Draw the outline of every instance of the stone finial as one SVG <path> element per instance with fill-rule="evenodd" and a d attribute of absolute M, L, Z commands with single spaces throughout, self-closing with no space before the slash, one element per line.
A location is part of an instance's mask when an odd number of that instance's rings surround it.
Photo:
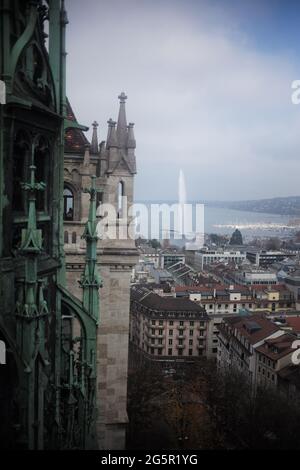
<path fill-rule="evenodd" d="M 125 92 L 122 92 L 118 97 L 118 98 L 120 101 L 120 103 L 125 103 L 128 97 L 126 96 Z"/>
<path fill-rule="evenodd" d="M 123 92 L 119 95 L 120 105 L 119 114 L 117 124 L 117 130 L 116 130 L 118 145 L 119 148 L 125 148 L 126 146 L 128 136 L 127 133 L 128 129 L 127 128 L 127 123 L 126 116 L 125 103 L 127 98 L 126 94 Z"/>
<path fill-rule="evenodd" d="M 97 154 L 98 152 L 98 140 L 97 129 L 99 125 L 95 120 L 92 124 L 93 128 L 93 132 L 91 144 L 91 149 L 90 149 L 92 154 Z"/>

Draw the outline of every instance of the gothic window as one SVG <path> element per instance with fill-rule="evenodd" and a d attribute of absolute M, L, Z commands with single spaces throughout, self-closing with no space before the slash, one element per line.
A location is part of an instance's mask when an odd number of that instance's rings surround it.
<path fill-rule="evenodd" d="M 74 220 L 74 196 L 72 191 L 67 187 L 65 187 L 63 195 L 64 199 L 64 220 L 69 221 L 70 221 Z"/>
<path fill-rule="evenodd" d="M 124 205 L 125 187 L 124 182 L 120 181 L 118 185 L 118 218 L 122 218 L 124 216 L 123 211 L 124 213 Z"/>

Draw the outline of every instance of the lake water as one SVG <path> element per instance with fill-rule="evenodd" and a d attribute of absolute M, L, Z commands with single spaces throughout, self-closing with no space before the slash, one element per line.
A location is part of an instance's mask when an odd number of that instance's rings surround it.
<path fill-rule="evenodd" d="M 221 235 L 231 235 L 237 227 L 241 232 L 245 241 L 257 237 L 286 237 L 298 230 L 300 231 L 300 221 L 295 221 L 295 217 L 281 215 L 242 211 L 223 208 L 218 208 L 204 205 L 204 229 L 205 233 L 215 233 Z M 149 210 L 151 204 L 148 200 L 147 202 L 143 202 Z M 158 238 L 153 236 L 148 232 L 148 238 Z M 160 239 L 164 238 L 159 231 Z M 141 232 L 146 236 L 145 229 Z M 158 202 L 153 203 L 154 204 L 163 204 Z M 168 202 L 165 204 L 172 204 L 172 202 Z M 160 225 L 156 223 L 157 227 Z"/>

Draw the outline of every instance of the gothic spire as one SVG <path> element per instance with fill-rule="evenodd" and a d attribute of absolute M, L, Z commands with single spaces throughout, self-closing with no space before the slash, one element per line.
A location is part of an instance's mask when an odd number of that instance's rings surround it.
<path fill-rule="evenodd" d="M 120 105 L 119 114 L 118 118 L 117 127 L 117 136 L 119 148 L 123 148 L 126 146 L 127 142 L 127 138 L 128 134 L 127 125 L 126 115 L 125 104 L 127 98 L 126 94 L 123 92 L 119 95 Z"/>
<path fill-rule="evenodd" d="M 107 144 L 107 148 L 114 147 L 118 147 L 116 131 L 116 125 L 117 123 L 110 118 L 107 123 L 108 123 L 108 129 Z"/>
<path fill-rule="evenodd" d="M 90 148 L 91 154 L 97 154 L 99 150 L 98 145 L 98 140 L 97 129 L 99 125 L 95 120 L 92 125 L 93 127 L 93 133 L 92 137 L 91 146 Z"/>
<path fill-rule="evenodd" d="M 134 149 L 136 148 L 136 142 L 134 134 L 134 123 L 129 123 L 128 128 L 128 133 L 127 148 Z"/>
<path fill-rule="evenodd" d="M 80 284 L 83 289 L 83 305 L 93 318 L 98 322 L 99 312 L 99 295 L 98 291 L 102 284 L 100 275 L 98 271 L 97 262 L 97 244 L 98 238 L 97 231 L 96 208 L 96 197 L 97 193 L 96 184 L 96 175 L 91 177 L 92 182 L 91 187 L 83 191 L 90 194 L 90 202 L 89 215 L 82 238 L 86 240 L 86 260 L 84 273 L 82 275 Z"/>

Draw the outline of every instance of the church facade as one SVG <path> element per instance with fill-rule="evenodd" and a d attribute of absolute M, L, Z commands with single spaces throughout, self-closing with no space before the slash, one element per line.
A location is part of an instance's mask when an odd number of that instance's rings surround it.
<path fill-rule="evenodd" d="M 99 305 L 98 293 L 100 282 L 96 264 L 96 192 L 94 179 L 86 178 L 86 202 L 87 216 L 83 232 L 87 254 L 81 258 L 84 266 L 81 281 L 82 296 L 80 300 L 69 292 L 66 281 L 64 242 L 63 199 L 64 184 L 63 171 L 64 144 L 65 134 L 80 126 L 68 118 L 65 85 L 66 66 L 65 33 L 68 22 L 63 0 L 0 0 L 0 81 L 4 84 L 5 96 L 0 107 L 0 344 L 4 353 L 0 366 L 0 449 L 85 449 L 97 447 L 96 432 L 96 384 L 97 336 Z"/>
<path fill-rule="evenodd" d="M 97 434 L 99 449 L 123 449 L 125 445 L 125 436 L 127 421 L 127 383 L 130 297 L 130 285 L 132 270 L 138 259 L 138 254 L 129 228 L 133 221 L 128 216 L 128 210 L 133 203 L 134 176 L 136 171 L 134 124 L 127 124 L 125 105 L 127 97 L 122 92 L 119 98 L 119 112 L 117 121 L 109 120 L 106 141 L 98 142 L 97 123 L 93 122 L 93 133 L 91 144 L 87 140 L 82 129 L 76 127 L 66 132 L 64 167 L 64 245 L 66 257 L 66 271 L 68 290 L 80 300 L 82 297 L 82 290 L 78 282 L 84 270 L 86 251 L 86 243 L 81 237 L 88 215 L 88 195 L 81 190 L 87 186 L 91 176 L 95 175 L 97 210 L 97 221 L 102 223 L 102 229 L 110 233 L 109 237 L 103 235 L 97 244 L 97 256 L 102 282 L 100 293 L 99 322 L 97 341 Z M 70 104 L 68 103 L 67 117 L 76 124 L 77 122 Z M 113 214 L 107 214 L 108 207 L 113 209 Z"/>

